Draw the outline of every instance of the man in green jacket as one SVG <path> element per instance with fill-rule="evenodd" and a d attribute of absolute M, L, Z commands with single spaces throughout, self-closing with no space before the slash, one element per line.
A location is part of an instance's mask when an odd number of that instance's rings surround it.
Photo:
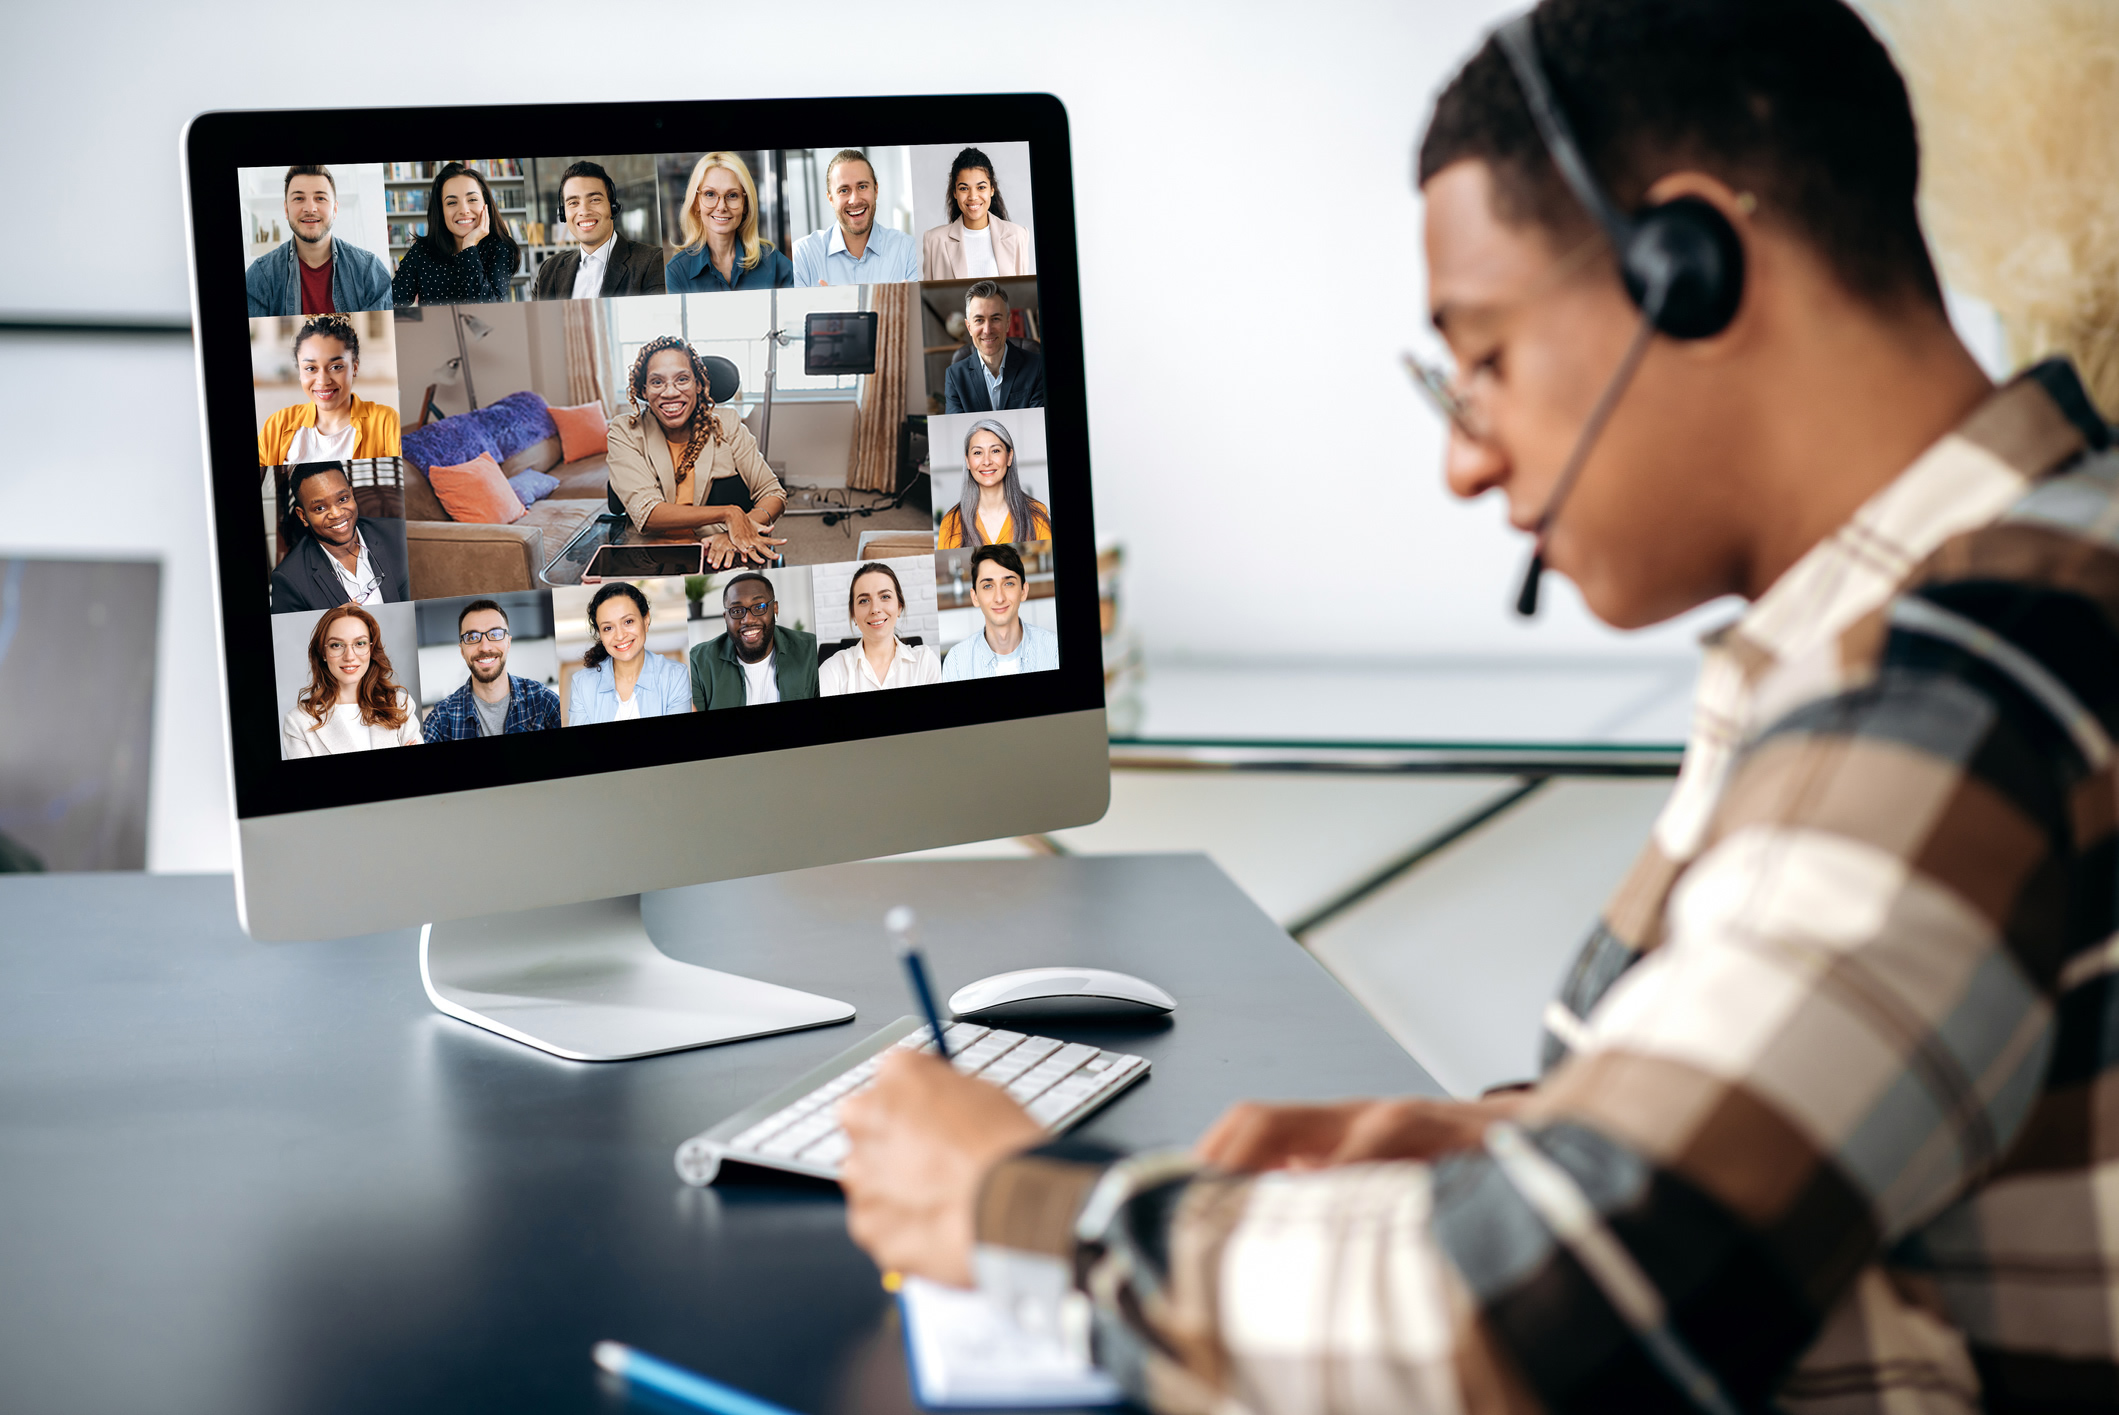
<path fill-rule="evenodd" d="M 695 710 L 738 707 L 818 696 L 819 671 L 817 641 L 812 633 L 777 626 L 777 602 L 772 582 L 762 573 L 748 572 L 735 576 L 722 591 L 727 632 L 690 649 L 692 694 Z"/>

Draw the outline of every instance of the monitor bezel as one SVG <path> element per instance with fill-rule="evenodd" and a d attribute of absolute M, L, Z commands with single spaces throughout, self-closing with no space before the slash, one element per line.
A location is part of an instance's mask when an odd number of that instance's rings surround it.
<path fill-rule="evenodd" d="M 182 139 L 198 368 L 229 756 L 236 817 L 248 819 L 592 776 L 615 769 L 684 764 L 1103 709 L 1104 687 L 1069 126 L 1064 105 L 1051 94 L 1014 94 L 209 112 L 192 119 Z M 386 163 L 437 150 L 501 153 L 644 152 L 845 146 L 849 139 L 865 147 L 1027 141 L 1031 152 L 1051 505 L 1069 531 L 1052 542 L 1061 667 L 1055 672 L 775 704 L 729 722 L 732 731 L 704 740 L 697 724 L 676 718 L 451 743 L 446 767 L 423 751 L 281 761 L 266 585 L 270 571 L 258 522 L 256 431 L 242 245 L 237 237 L 238 169 L 301 162 Z M 966 133 L 968 112 L 978 113 L 979 132 Z"/>

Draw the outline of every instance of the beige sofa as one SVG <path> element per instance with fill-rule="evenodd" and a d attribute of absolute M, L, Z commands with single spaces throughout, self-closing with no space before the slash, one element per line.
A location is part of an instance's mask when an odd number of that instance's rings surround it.
<path fill-rule="evenodd" d="M 410 578 L 419 599 L 533 590 L 542 586 L 538 571 L 606 504 L 607 459 L 599 454 L 563 464 L 560 441 L 554 436 L 524 449 L 501 464 L 506 477 L 527 470 L 546 471 L 561 481 L 552 495 L 531 505 L 522 518 L 510 524 L 458 522 L 451 517 L 429 484 L 425 470 L 409 457 L 404 459 L 404 497 Z"/>

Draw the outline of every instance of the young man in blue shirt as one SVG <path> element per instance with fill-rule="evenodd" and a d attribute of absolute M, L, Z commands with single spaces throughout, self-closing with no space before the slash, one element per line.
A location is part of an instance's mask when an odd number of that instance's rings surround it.
<path fill-rule="evenodd" d="M 794 250 L 794 284 L 800 286 L 918 282 L 920 278 L 918 242 L 908 234 L 874 224 L 880 192 L 872 162 L 858 150 L 847 149 L 835 154 L 827 168 L 826 195 L 837 216 L 836 224 L 800 238 Z"/>
<path fill-rule="evenodd" d="M 248 266 L 245 279 L 249 317 L 285 316 L 392 309 L 390 270 L 378 256 L 331 234 L 338 210 L 334 178 L 327 166 L 298 164 L 288 169 L 283 186 L 285 210 L 293 236 Z"/>
<path fill-rule="evenodd" d="M 1052 632 L 1021 620 L 1021 608 L 1027 593 L 1027 579 L 1021 557 L 1011 544 L 983 545 L 972 553 L 970 568 L 974 597 L 985 621 L 982 632 L 952 646 L 944 662 L 942 678 L 945 682 L 1057 669 L 1059 662 L 1057 637 Z"/>

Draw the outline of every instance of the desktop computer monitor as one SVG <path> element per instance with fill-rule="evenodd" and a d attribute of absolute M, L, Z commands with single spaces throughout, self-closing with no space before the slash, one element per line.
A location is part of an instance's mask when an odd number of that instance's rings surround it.
<path fill-rule="evenodd" d="M 426 990 L 440 1010 L 566 1057 L 610 1060 L 848 1019 L 844 1003 L 669 960 L 641 930 L 638 892 L 1086 823 L 1107 807 L 1108 776 L 1068 126 L 1049 95 L 207 113 L 183 137 L 197 349 L 243 924 L 255 937 L 305 940 L 420 924 Z M 949 379 L 969 289 L 998 279 L 1012 308 L 1003 360 L 1041 363 L 1042 380 Z M 805 327 L 869 332 L 874 350 L 780 360 Z M 601 550 L 646 545 L 632 579 L 590 571 Z M 917 488 L 904 475 L 907 443 L 928 448 Z"/>

